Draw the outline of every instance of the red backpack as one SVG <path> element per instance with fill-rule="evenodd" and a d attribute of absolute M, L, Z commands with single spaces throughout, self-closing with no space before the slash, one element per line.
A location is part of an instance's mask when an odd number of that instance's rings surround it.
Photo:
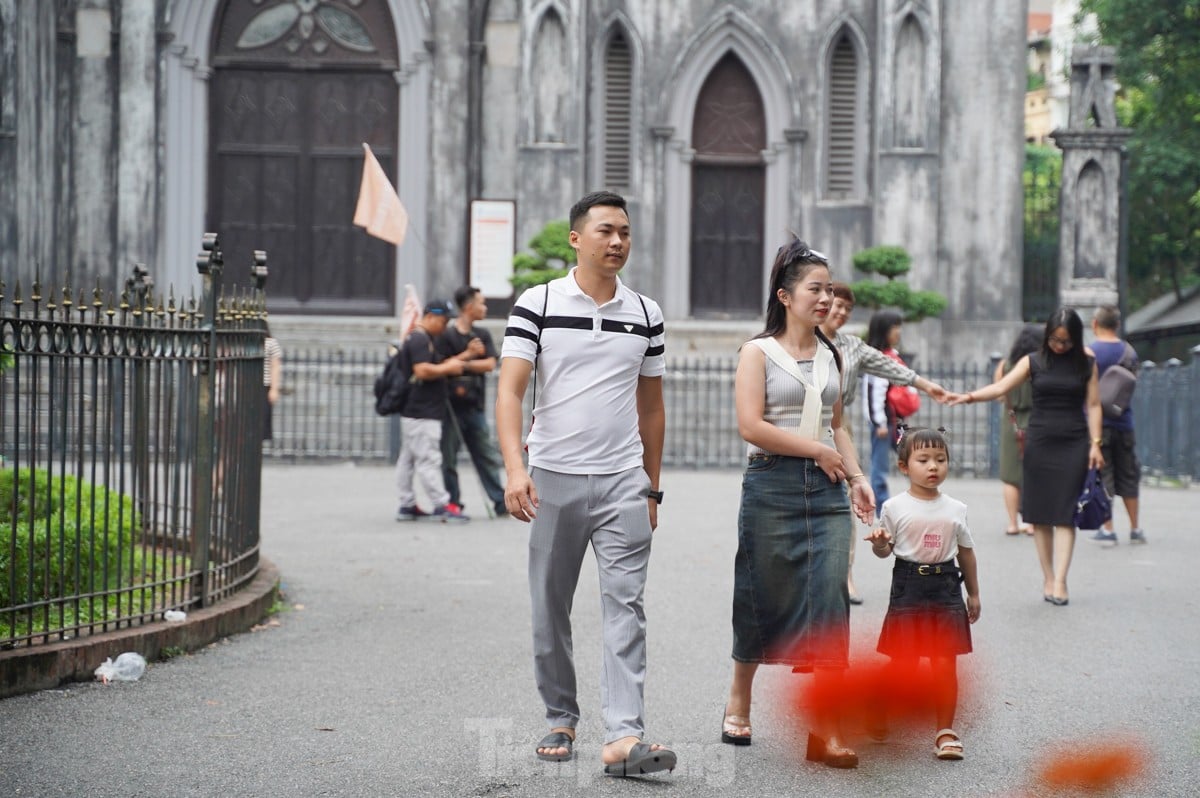
<path fill-rule="evenodd" d="M 914 387 L 890 384 L 886 394 L 885 404 L 893 415 L 901 420 L 912 416 L 920 409 L 921 401 L 918 391 Z M 884 354 L 893 359 L 902 365 L 906 365 L 897 352 L 893 349 L 884 350 Z"/>

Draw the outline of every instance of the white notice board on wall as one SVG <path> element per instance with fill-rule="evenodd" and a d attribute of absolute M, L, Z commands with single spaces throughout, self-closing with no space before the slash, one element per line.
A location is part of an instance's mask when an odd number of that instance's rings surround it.
<path fill-rule="evenodd" d="M 473 200 L 470 207 L 469 274 L 470 284 L 479 288 L 485 297 L 503 299 L 513 295 L 513 287 L 509 279 L 513 276 L 513 259 L 515 252 L 516 233 L 515 226 L 515 200 Z"/>

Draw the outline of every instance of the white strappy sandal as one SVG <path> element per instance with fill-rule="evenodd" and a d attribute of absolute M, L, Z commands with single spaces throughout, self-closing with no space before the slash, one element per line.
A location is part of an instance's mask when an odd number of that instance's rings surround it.
<path fill-rule="evenodd" d="M 938 731 L 935 736 L 935 756 L 941 760 L 962 760 L 964 756 L 964 747 L 958 735 L 953 729 L 946 728 Z"/>

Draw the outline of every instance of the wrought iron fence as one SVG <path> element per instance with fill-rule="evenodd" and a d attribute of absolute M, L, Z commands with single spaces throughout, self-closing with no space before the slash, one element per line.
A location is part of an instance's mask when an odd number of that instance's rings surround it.
<path fill-rule="evenodd" d="M 393 419 L 380 419 L 373 411 L 372 384 L 383 368 L 387 354 L 380 352 L 285 352 L 284 383 L 281 399 L 274 409 L 275 435 L 264 451 L 265 456 L 286 459 L 350 459 L 366 461 L 394 460 L 398 451 L 399 431 Z M 696 357 L 670 360 L 663 380 L 667 420 L 664 449 L 664 465 L 675 467 L 736 467 L 744 463 L 745 445 L 738 433 L 733 401 L 734 359 Z M 947 408 L 926 399 L 914 422 L 947 428 L 955 440 L 955 473 L 982 476 L 994 475 L 997 471 L 999 412 L 982 405 Z M 952 367 L 927 375 L 953 390 L 966 390 L 988 383 L 995 363 Z M 847 413 L 857 440 L 864 440 L 865 419 L 858 405 Z M 487 376 L 488 396 L 495 397 L 495 372 Z M 526 427 L 529 411 L 527 394 Z"/>
<path fill-rule="evenodd" d="M 1143 362 L 1132 404 L 1136 431 L 1136 448 L 1143 475 L 1186 483 L 1200 479 L 1200 404 L 1196 400 L 1200 386 L 1200 351 L 1194 350 L 1192 360 L 1186 364 L 1174 358 L 1160 364 Z"/>
<path fill-rule="evenodd" d="M 6 367 L 0 375 L 0 625 L 0 647 L 23 646 L 131 626 L 161 617 L 163 610 L 205 606 L 248 585 L 258 571 L 265 312 L 261 291 L 233 291 L 219 299 L 220 255 L 212 241 L 206 296 L 184 302 L 155 294 L 144 272 L 134 275 L 118 299 L 94 289 L 90 301 L 68 288 L 43 294 L 36 282 L 26 297 L 18 284 L 7 298 L 0 282 L 0 335 Z"/>
<path fill-rule="evenodd" d="M 396 459 L 400 433 L 394 420 L 378 418 L 373 411 L 372 383 L 387 359 L 382 351 L 337 353 L 302 351 L 285 353 L 285 389 L 275 412 L 275 436 L 264 451 L 267 456 L 284 459 L 348 459 L 383 462 Z M 671 467 L 740 467 L 744 461 L 745 445 L 738 434 L 733 401 L 734 358 L 694 358 L 670 359 L 663 383 L 667 414 L 664 465 Z M 1200 405 L 1191 400 L 1200 388 L 1200 365 L 1173 360 L 1160 365 L 1146 362 L 1134 403 L 1138 432 L 1138 455 L 1148 476 L 1182 479 L 1200 478 Z M 997 477 L 999 470 L 999 436 L 1003 419 L 999 402 L 945 407 L 923 396 L 922 408 L 912 421 L 922 425 L 947 428 L 952 444 L 952 475 L 962 477 Z M 997 361 L 940 366 L 922 374 L 954 391 L 968 391 L 990 382 Z M 865 459 L 866 422 L 860 402 L 847 410 L 847 419 Z M 488 396 L 494 397 L 495 373 L 488 376 Z"/>

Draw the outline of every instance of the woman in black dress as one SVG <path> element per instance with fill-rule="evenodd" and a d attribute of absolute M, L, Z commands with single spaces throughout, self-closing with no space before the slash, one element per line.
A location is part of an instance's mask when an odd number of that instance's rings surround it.
<path fill-rule="evenodd" d="M 1068 604 L 1067 575 L 1075 543 L 1074 508 L 1089 468 L 1101 468 L 1103 461 L 1101 450 L 1102 421 L 1097 372 L 1092 354 L 1083 346 L 1081 319 L 1072 308 L 1059 308 L 1048 319 L 1040 350 L 1021 358 L 1002 380 L 952 399 L 951 404 L 993 400 L 1004 395 L 1028 379 L 1032 385 L 1032 408 L 1026 434 L 1021 515 L 1034 528 L 1035 542 L 1044 577 L 1043 599 L 1059 607 Z"/>

